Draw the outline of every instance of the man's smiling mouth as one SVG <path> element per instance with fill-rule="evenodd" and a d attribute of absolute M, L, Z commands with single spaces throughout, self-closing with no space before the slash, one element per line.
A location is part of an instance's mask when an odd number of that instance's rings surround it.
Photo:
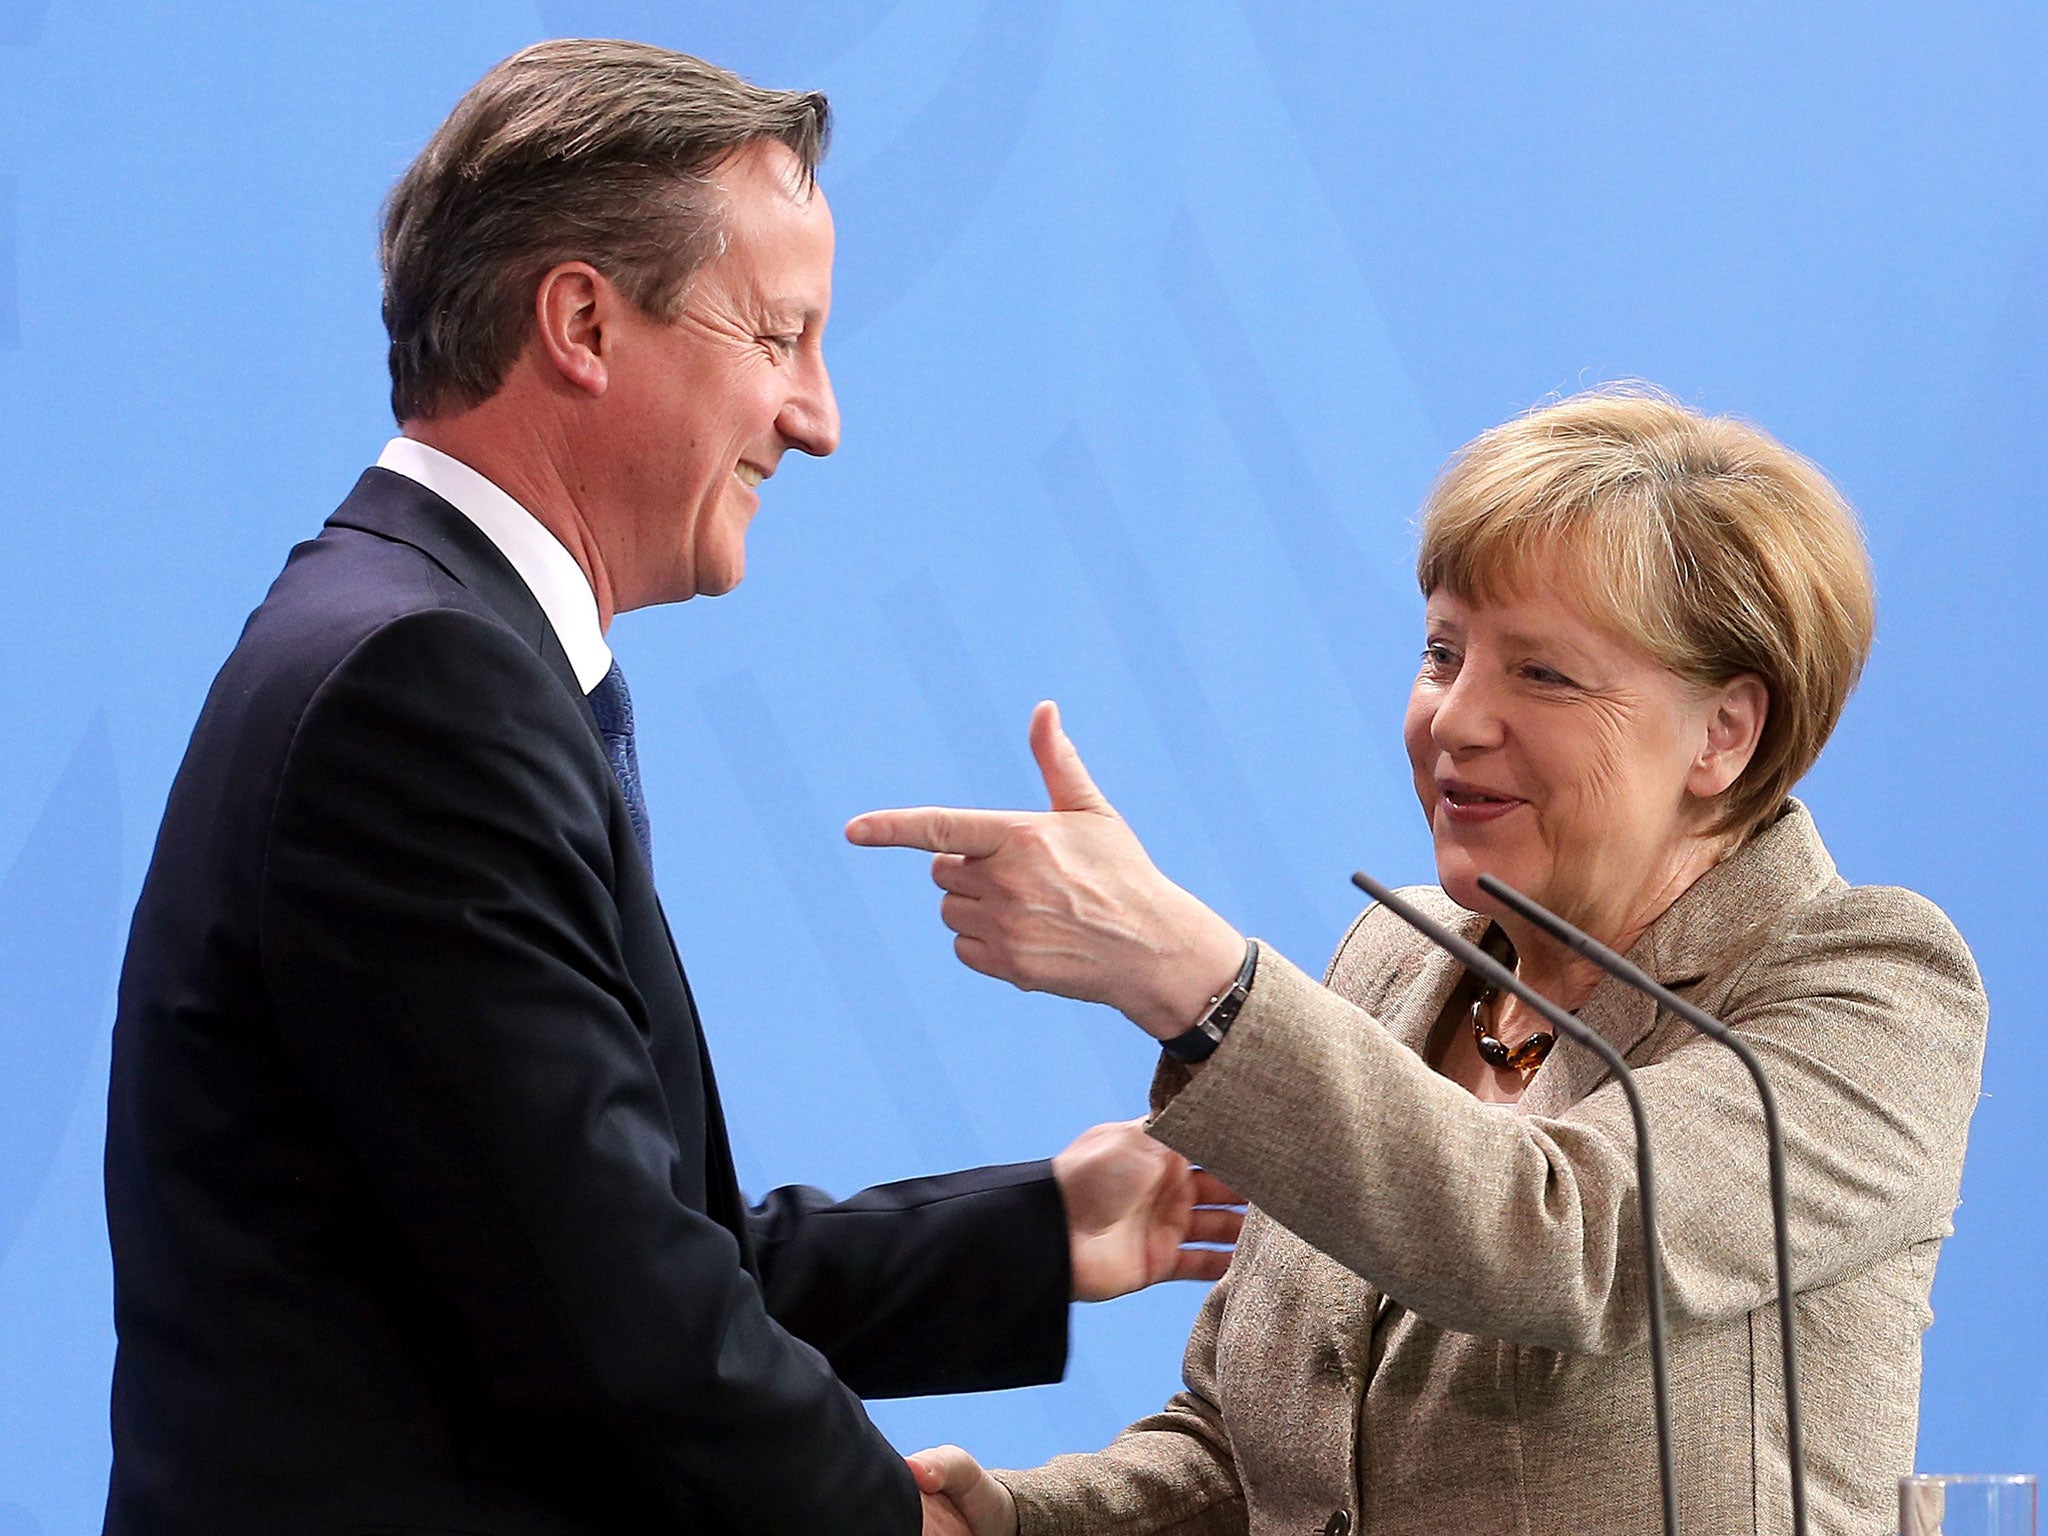
<path fill-rule="evenodd" d="M 757 466 L 741 461 L 736 467 L 734 473 L 749 488 L 758 487 L 766 477 L 765 472 Z"/>

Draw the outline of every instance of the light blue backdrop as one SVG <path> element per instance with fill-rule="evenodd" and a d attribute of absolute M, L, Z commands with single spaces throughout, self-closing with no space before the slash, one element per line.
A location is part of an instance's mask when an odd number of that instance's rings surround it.
<path fill-rule="evenodd" d="M 844 849 L 839 822 L 872 804 L 1036 801 L 1021 732 L 1031 702 L 1056 695 L 1098 776 L 1174 875 L 1306 964 L 1323 958 L 1354 907 L 1349 870 L 1424 878 L 1428 852 L 1397 754 L 1396 719 L 1418 634 L 1408 518 L 1446 451 L 1546 393 L 1628 374 L 1760 420 L 1833 471 L 1866 516 L 1883 590 L 1879 652 L 1807 796 L 1851 878 L 1911 884 L 1945 905 L 1977 949 L 1995 1004 L 1986 1086 L 1928 1344 L 1921 1463 L 1931 1468 L 2041 1469 L 2048 1422 L 2041 1210 L 2043 1011 L 2028 980 L 2043 897 L 2042 453 L 2048 405 L 2048 11 L 2035 4 L 1352 6 L 1333 0 L 551 0 L 453 5 L 0 0 L 0 1195 L 0 1536 L 96 1532 L 107 1456 L 109 1283 L 99 1184 L 107 1032 L 119 943 L 170 777 L 209 679 L 290 544 L 313 530 L 387 435 L 372 237 L 378 198 L 462 88 L 499 56 L 550 33 L 612 32 L 694 49 L 770 83 L 828 89 L 840 124 L 825 180 L 842 232 L 832 352 L 847 425 L 843 452 L 775 480 L 738 595 L 626 618 L 613 633 L 636 687 L 665 896 L 707 1015 L 748 1180 L 851 1187 L 948 1163 L 1046 1154 L 1092 1121 L 1139 1112 L 1149 1057 L 1135 1030 L 1103 1012 L 1017 995 L 955 967 L 917 858 Z M 952 1437 L 1007 1463 L 1097 1444 L 1169 1391 L 1197 1293 L 1186 1287 L 1084 1312 L 1067 1383 L 993 1398 L 880 1405 L 877 1417 L 904 1448 Z"/>

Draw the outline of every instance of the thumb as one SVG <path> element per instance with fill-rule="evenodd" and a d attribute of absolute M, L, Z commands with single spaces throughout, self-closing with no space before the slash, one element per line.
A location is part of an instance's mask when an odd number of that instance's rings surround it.
<path fill-rule="evenodd" d="M 988 1474 L 972 1455 L 956 1445 L 942 1445 L 907 1458 L 922 1494 L 949 1499 L 977 1536 L 1016 1536 L 1018 1520 L 1012 1495 L 1002 1484 Z"/>
<path fill-rule="evenodd" d="M 1034 709 L 1029 728 L 1030 746 L 1048 792 L 1051 810 L 1114 812 L 1091 778 L 1076 748 L 1062 728 L 1057 704 L 1052 701 L 1043 701 Z"/>

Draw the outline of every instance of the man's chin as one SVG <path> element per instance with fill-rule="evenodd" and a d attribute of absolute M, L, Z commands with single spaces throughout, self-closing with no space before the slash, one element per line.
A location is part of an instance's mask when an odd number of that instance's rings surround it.
<path fill-rule="evenodd" d="M 699 538 L 692 552 L 690 578 L 684 596 L 722 597 L 739 586 L 745 574 L 747 562 L 745 538 L 747 518 L 735 523 L 728 522 L 712 531 L 711 536 Z"/>
<path fill-rule="evenodd" d="M 727 594 L 740 584 L 745 570 L 741 569 L 692 572 L 650 588 L 635 600 L 618 602 L 614 612 L 622 613 L 649 607 L 670 605 L 701 597 L 717 597 Z"/>
<path fill-rule="evenodd" d="M 718 597 L 728 594 L 740 584 L 744 575 L 744 564 L 736 567 L 699 573 L 693 593 L 685 594 L 706 597 Z"/>

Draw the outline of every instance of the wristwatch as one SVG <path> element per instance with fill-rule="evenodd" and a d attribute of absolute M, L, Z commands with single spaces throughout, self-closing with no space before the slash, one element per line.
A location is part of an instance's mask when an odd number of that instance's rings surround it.
<path fill-rule="evenodd" d="M 1205 1061 L 1218 1048 L 1244 1004 L 1255 976 L 1259 947 L 1256 939 L 1247 939 L 1243 963 L 1232 985 L 1223 992 L 1211 998 L 1203 1016 L 1194 1026 L 1180 1034 L 1160 1041 L 1161 1048 L 1177 1061 L 1190 1064 Z"/>

